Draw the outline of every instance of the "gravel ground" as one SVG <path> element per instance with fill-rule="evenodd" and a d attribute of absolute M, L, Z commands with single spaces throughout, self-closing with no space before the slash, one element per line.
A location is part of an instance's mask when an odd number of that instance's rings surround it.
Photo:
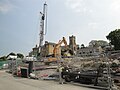
<path fill-rule="evenodd" d="M 97 89 L 82 87 L 83 86 L 78 86 L 70 84 L 64 84 L 62 85 L 55 81 L 38 80 L 37 80 L 25 78 L 22 78 L 14 77 L 10 74 L 5 72 L 5 70 L 0 70 L 0 90 L 97 90 Z"/>

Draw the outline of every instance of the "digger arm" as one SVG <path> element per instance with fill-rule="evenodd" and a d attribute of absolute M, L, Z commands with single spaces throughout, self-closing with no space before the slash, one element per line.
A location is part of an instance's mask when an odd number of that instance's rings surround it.
<path fill-rule="evenodd" d="M 63 39 L 58 42 L 59 43 L 55 45 L 53 52 L 53 53 L 56 58 L 58 48 L 60 47 L 62 43 L 66 44 L 64 45 L 67 46 L 67 42 L 64 36 Z"/>

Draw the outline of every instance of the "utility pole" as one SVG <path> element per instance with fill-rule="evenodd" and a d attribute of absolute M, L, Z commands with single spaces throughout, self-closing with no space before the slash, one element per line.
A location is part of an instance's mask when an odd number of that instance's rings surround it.
<path fill-rule="evenodd" d="M 41 48 L 43 44 L 44 38 L 45 33 L 46 35 L 47 23 L 47 5 L 45 1 L 43 8 L 43 12 L 40 12 L 41 17 L 39 18 L 41 19 L 40 24 L 40 32 L 39 36 L 40 34 L 40 38 L 39 41 L 40 39 L 39 44 L 39 54 L 41 52 Z"/>
<path fill-rule="evenodd" d="M 108 57 L 107 59 L 107 70 L 108 82 L 108 90 L 112 90 L 112 83 L 111 74 L 110 65 L 110 61 Z M 107 58 L 109 54 L 110 55 L 111 55 L 111 52 L 108 52 Z M 110 58 L 111 58 L 112 57 L 110 57 Z"/>

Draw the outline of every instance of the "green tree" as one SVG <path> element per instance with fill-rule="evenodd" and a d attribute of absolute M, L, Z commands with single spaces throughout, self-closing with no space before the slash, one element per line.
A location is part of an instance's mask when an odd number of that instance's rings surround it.
<path fill-rule="evenodd" d="M 85 46 L 84 44 L 81 44 L 81 49 L 86 47 Z"/>
<path fill-rule="evenodd" d="M 5 56 L 4 56 L 0 57 L 0 59 L 1 61 L 6 60 L 7 60 L 7 57 Z"/>
<path fill-rule="evenodd" d="M 120 50 L 120 29 L 116 29 L 116 30 L 110 32 L 108 36 L 105 37 L 110 41 L 111 46 L 112 45 L 114 45 L 114 49 L 116 50 Z"/>
<path fill-rule="evenodd" d="M 24 57 L 24 55 L 20 53 L 17 53 L 17 58 L 19 58 L 23 59 Z"/>

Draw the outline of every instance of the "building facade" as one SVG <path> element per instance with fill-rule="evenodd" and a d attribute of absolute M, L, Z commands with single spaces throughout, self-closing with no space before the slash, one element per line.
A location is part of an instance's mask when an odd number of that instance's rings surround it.
<path fill-rule="evenodd" d="M 54 48 L 56 44 L 54 43 L 49 42 L 45 41 L 45 43 L 41 49 L 41 55 L 44 57 L 49 56 L 53 56 L 54 53 L 53 52 Z M 61 48 L 59 48 L 58 51 L 57 51 L 60 56 L 61 54 Z"/>
<path fill-rule="evenodd" d="M 73 53 L 75 56 L 77 52 L 77 47 L 76 40 L 75 36 L 71 35 L 73 36 L 69 36 L 69 47 Z"/>
<path fill-rule="evenodd" d="M 81 48 L 78 50 L 77 51 L 77 56 L 80 57 L 87 57 L 96 56 L 100 56 L 101 52 L 102 54 L 104 50 L 100 47 L 84 47 L 86 48 Z"/>
<path fill-rule="evenodd" d="M 53 56 L 54 54 L 53 50 L 55 49 L 55 45 L 58 45 L 56 43 L 52 43 L 52 42 L 45 41 L 45 43 L 41 48 L 40 54 L 42 57 Z M 73 36 L 69 36 L 69 43 L 68 47 L 69 49 L 73 54 L 74 55 L 76 55 L 78 46 L 76 43 L 76 39 L 75 36 L 71 35 Z M 36 48 L 35 46 L 29 54 L 29 56 L 37 56 L 39 53 L 39 46 L 38 48 L 36 44 Z M 65 52 L 66 49 L 68 49 L 64 46 L 59 46 L 61 47 L 57 48 L 57 55 L 60 56 L 61 56 L 61 52 Z M 71 53 L 69 54 L 73 55 Z"/>
<path fill-rule="evenodd" d="M 33 56 L 36 56 L 36 58 L 39 52 L 39 47 L 37 45 L 33 48 L 32 52 L 33 50 Z"/>
<path fill-rule="evenodd" d="M 36 58 L 39 52 L 39 47 L 36 45 L 34 48 L 33 47 L 31 52 L 29 52 L 29 57 L 35 56 Z"/>

